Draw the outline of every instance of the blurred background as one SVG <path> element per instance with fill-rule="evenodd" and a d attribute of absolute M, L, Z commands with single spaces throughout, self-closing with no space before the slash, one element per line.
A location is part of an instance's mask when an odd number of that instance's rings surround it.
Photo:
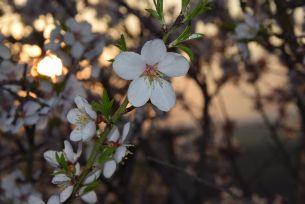
<path fill-rule="evenodd" d="M 172 79 L 178 102 L 169 113 L 160 112 L 149 104 L 129 113 L 125 118 L 132 121 L 132 130 L 129 136 L 131 153 L 113 177 L 109 180 L 103 178 L 97 189 L 99 203 L 149 204 L 246 203 L 260 204 L 305 203 L 305 59 L 305 2 L 301 0 L 210 0 L 211 9 L 193 21 L 191 30 L 204 34 L 203 39 L 185 43 L 194 51 L 194 58 L 188 76 Z M 73 105 L 73 97 L 79 94 L 87 97 L 89 102 L 97 100 L 104 87 L 119 105 L 129 84 L 113 73 L 111 61 L 120 51 L 115 45 L 123 33 L 129 50 L 138 52 L 147 40 L 163 37 L 162 28 L 144 9 L 153 8 L 153 0 L 0 0 L 0 7 L 0 153 L 0 170 L 1 178 L 0 203 L 22 203 L 6 193 L 7 178 L 17 178 L 21 171 L 24 176 L 13 185 L 21 186 L 25 183 L 31 185 L 25 192 L 36 191 L 46 198 L 57 189 L 51 183 L 51 170 L 43 159 L 43 152 L 49 149 L 61 149 L 64 140 L 68 138 L 71 128 L 65 118 L 67 112 Z M 243 22 L 247 13 L 252 14 L 261 27 L 253 39 L 240 42 L 235 37 L 235 27 Z M 181 2 L 177 0 L 164 0 L 165 22 L 170 25 L 175 21 L 181 9 Z M 40 69 L 40 65 L 46 58 L 50 61 Z M 197 2 L 192 0 L 190 6 Z"/>

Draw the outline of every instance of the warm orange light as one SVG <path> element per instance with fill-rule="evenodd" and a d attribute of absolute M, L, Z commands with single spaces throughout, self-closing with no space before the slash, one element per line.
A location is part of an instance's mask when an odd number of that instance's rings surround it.
<path fill-rule="evenodd" d="M 38 63 L 37 67 L 37 71 L 39 74 L 53 78 L 54 78 L 57 76 L 58 76 L 62 75 L 63 67 L 63 65 L 61 59 L 54 55 L 49 55 L 45 57 Z"/>

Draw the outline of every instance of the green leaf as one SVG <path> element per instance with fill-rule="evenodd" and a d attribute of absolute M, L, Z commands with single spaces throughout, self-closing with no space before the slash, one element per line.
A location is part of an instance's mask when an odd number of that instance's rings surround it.
<path fill-rule="evenodd" d="M 194 59 L 194 55 L 191 49 L 186 46 L 182 44 L 180 44 L 175 46 L 176 47 L 183 51 L 187 54 L 188 54 L 189 57 L 192 62 Z"/>
<path fill-rule="evenodd" d="M 190 1 L 191 0 L 181 0 L 181 7 L 182 9 L 181 10 L 183 14 L 185 12 Z"/>
<path fill-rule="evenodd" d="M 91 103 L 91 105 L 94 111 L 102 113 L 104 117 L 107 121 L 110 121 L 110 113 L 113 106 L 114 100 L 110 100 L 110 99 L 106 90 L 107 89 L 104 89 L 102 94 L 101 99 L 99 102 L 95 102 L 95 101 Z"/>
<path fill-rule="evenodd" d="M 146 9 L 146 11 L 150 13 L 151 17 L 152 16 L 159 21 L 162 22 L 162 20 L 159 15 L 157 11 L 152 9 Z"/>
<path fill-rule="evenodd" d="M 93 181 L 93 182 L 89 184 L 85 187 L 84 192 L 83 194 L 87 193 L 95 189 L 96 189 L 97 185 L 98 187 L 98 182 L 97 181 Z"/>
<path fill-rule="evenodd" d="M 163 0 L 157 0 L 157 2 L 156 9 L 160 17 L 162 22 L 164 22 L 163 6 Z"/>
<path fill-rule="evenodd" d="M 126 44 L 125 38 L 123 34 L 122 34 L 118 43 L 119 44 L 114 45 L 116 46 L 122 51 L 127 51 L 128 50 Z"/>
<path fill-rule="evenodd" d="M 183 23 L 191 21 L 193 19 L 204 12 L 210 9 L 209 5 L 208 0 L 199 0 L 199 1 L 196 5 L 194 9 L 188 12 L 185 16 L 184 20 L 182 21 Z"/>
<path fill-rule="evenodd" d="M 163 0 L 153 0 L 154 5 L 156 10 L 150 9 L 146 9 L 147 13 L 148 12 L 155 18 L 163 25 L 165 24 L 163 9 Z"/>
<path fill-rule="evenodd" d="M 56 151 L 55 156 L 56 160 L 63 169 L 67 172 L 68 172 L 68 165 L 63 154 L 61 154 L 59 155 Z"/>
<path fill-rule="evenodd" d="M 173 47 L 186 39 L 191 35 L 190 30 L 191 32 L 191 25 L 189 24 L 184 30 L 177 38 L 176 40 L 175 40 L 169 44 L 169 47 Z"/>
<path fill-rule="evenodd" d="M 115 147 L 107 146 L 105 146 L 102 150 L 100 154 L 98 159 L 97 160 L 98 163 L 102 164 L 108 160 L 111 159 L 112 156 L 116 149 Z"/>

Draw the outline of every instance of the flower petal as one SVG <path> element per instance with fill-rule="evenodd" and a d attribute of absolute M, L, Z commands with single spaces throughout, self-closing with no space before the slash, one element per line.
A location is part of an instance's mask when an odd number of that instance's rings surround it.
<path fill-rule="evenodd" d="M 10 50 L 5 46 L 0 44 L 0 57 L 4 59 L 9 59 L 11 57 Z"/>
<path fill-rule="evenodd" d="M 82 200 L 87 203 L 96 203 L 97 201 L 97 196 L 95 192 L 94 191 L 90 191 L 90 192 L 83 194 L 81 197 Z"/>
<path fill-rule="evenodd" d="M 54 184 L 58 184 L 56 185 L 64 183 L 71 180 L 67 175 L 63 174 L 57 174 L 57 175 L 53 177 L 52 182 Z"/>
<path fill-rule="evenodd" d="M 114 160 L 110 160 L 110 161 L 105 162 L 103 170 L 103 173 L 104 177 L 109 178 L 113 175 L 116 169 L 116 162 Z"/>
<path fill-rule="evenodd" d="M 74 32 L 78 32 L 80 29 L 79 23 L 74 19 L 72 18 L 70 18 L 65 21 L 67 27 Z"/>
<path fill-rule="evenodd" d="M 132 52 L 122 52 L 117 56 L 116 56 L 115 60 L 113 63 L 113 68 L 116 74 L 122 78 L 126 80 L 130 80 L 138 78 L 144 71 L 146 67 L 146 63 L 145 62 L 139 54 Z"/>
<path fill-rule="evenodd" d="M 84 107 L 87 114 L 94 120 L 96 120 L 97 116 L 96 112 L 92 109 L 92 106 L 88 103 L 89 104 L 85 104 Z"/>
<path fill-rule="evenodd" d="M 142 48 L 141 52 L 141 56 L 144 58 L 146 63 L 150 65 L 154 65 L 158 63 L 165 57 L 166 53 L 166 47 L 164 43 L 161 39 L 155 39 L 153 40 L 147 41 Z"/>
<path fill-rule="evenodd" d="M 75 165 L 75 175 L 78 176 L 81 174 L 80 165 L 78 161 Z"/>
<path fill-rule="evenodd" d="M 163 111 L 169 111 L 171 107 L 173 107 L 175 103 L 176 99 L 175 93 L 170 83 L 163 79 L 160 78 L 153 81 L 153 86 L 152 91 L 151 98 L 150 98 L 153 105 L 154 105 L 159 109 Z"/>
<path fill-rule="evenodd" d="M 78 109 L 83 110 L 85 109 L 85 104 L 88 104 L 88 101 L 84 98 L 83 97 L 78 95 L 78 97 L 77 95 L 74 99 L 74 101 Z"/>
<path fill-rule="evenodd" d="M 47 151 L 43 153 L 45 154 L 43 155 L 45 159 L 48 163 L 54 167 L 58 167 L 59 164 L 58 163 L 56 160 L 56 151 L 50 150 Z"/>
<path fill-rule="evenodd" d="M 78 119 L 82 114 L 79 110 L 80 109 L 74 108 L 70 110 L 67 115 L 67 119 L 70 123 L 75 124 L 77 123 Z"/>
<path fill-rule="evenodd" d="M 96 131 L 96 126 L 94 121 L 89 121 L 85 126 L 82 131 L 82 137 L 83 141 L 87 141 L 89 140 L 95 135 Z"/>
<path fill-rule="evenodd" d="M 151 87 L 148 80 L 143 77 L 139 77 L 141 78 L 136 79 L 130 83 L 128 90 L 128 99 L 131 104 L 136 107 L 138 107 L 142 106 L 148 101 L 151 94 Z"/>
<path fill-rule="evenodd" d="M 168 76 L 172 77 L 185 76 L 188 71 L 190 66 L 189 63 L 186 58 L 181 55 L 181 54 L 170 52 L 169 51 L 166 55 L 166 56 L 158 65 L 158 70 L 167 75 Z"/>
<path fill-rule="evenodd" d="M 59 195 L 53 195 L 48 199 L 47 204 L 60 204 L 60 199 Z"/>
<path fill-rule="evenodd" d="M 82 132 L 80 128 L 81 127 L 78 127 L 74 128 L 72 132 L 70 134 L 70 140 L 76 142 L 82 140 Z"/>
<path fill-rule="evenodd" d="M 99 178 L 101 174 L 101 170 L 99 168 L 98 170 L 90 173 L 86 178 L 83 183 L 85 185 L 87 185 L 91 183 Z"/>
<path fill-rule="evenodd" d="M 127 150 L 126 146 L 122 145 L 123 146 L 118 147 L 115 152 L 114 156 L 114 160 L 118 163 L 120 163 L 125 156 L 127 151 Z"/>
<path fill-rule="evenodd" d="M 120 136 L 119 131 L 117 127 L 118 126 L 114 126 L 111 130 L 107 137 L 107 140 L 111 142 L 117 142 Z"/>
<path fill-rule="evenodd" d="M 34 115 L 26 116 L 24 119 L 24 124 L 27 125 L 32 125 L 37 124 L 40 118 L 38 114 Z"/>
<path fill-rule="evenodd" d="M 124 125 L 122 135 L 120 141 L 121 144 L 123 144 L 129 132 L 130 128 L 130 122 L 128 122 Z"/>
<path fill-rule="evenodd" d="M 79 59 L 82 55 L 85 49 L 85 47 L 79 42 L 75 42 L 77 43 L 74 43 L 71 49 L 71 54 L 74 58 Z"/>
<path fill-rule="evenodd" d="M 66 140 L 64 142 L 64 151 L 63 149 L 64 155 L 65 155 L 67 160 L 73 163 L 74 163 L 75 153 L 74 154 L 73 149 L 71 143 Z"/>
<path fill-rule="evenodd" d="M 31 195 L 30 196 L 28 200 L 28 203 L 33 204 L 44 204 L 46 203 L 39 198 L 35 196 Z"/>
<path fill-rule="evenodd" d="M 72 185 L 70 186 L 69 186 L 63 190 L 60 194 L 60 202 L 62 203 L 66 201 L 71 195 L 73 191 L 74 186 Z"/>
<path fill-rule="evenodd" d="M 75 39 L 73 33 L 69 32 L 66 32 L 64 36 L 64 40 L 66 43 L 67 44 L 71 46 L 75 41 Z"/>

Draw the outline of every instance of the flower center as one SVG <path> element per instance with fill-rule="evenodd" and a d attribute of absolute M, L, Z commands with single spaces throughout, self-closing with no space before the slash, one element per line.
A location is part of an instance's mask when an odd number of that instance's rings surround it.
<path fill-rule="evenodd" d="M 88 118 L 87 114 L 83 113 L 84 114 L 80 114 L 78 117 L 77 122 L 79 125 L 85 126 L 89 121 L 89 116 Z"/>
<path fill-rule="evenodd" d="M 145 76 L 149 79 L 150 82 L 152 82 L 154 78 L 159 77 L 160 75 L 160 73 L 157 68 L 157 65 L 149 65 L 147 64 L 143 74 Z"/>

